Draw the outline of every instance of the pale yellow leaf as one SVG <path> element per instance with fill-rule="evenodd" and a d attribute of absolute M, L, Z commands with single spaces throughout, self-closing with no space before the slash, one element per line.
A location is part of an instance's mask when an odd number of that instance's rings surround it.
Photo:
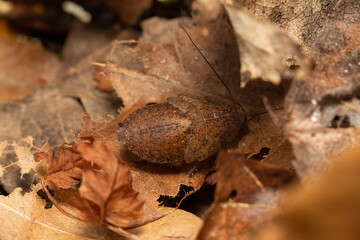
<path fill-rule="evenodd" d="M 203 221 L 198 217 L 193 214 L 183 210 L 178 209 L 165 216 L 153 222 L 147 224 L 143 226 L 129 230 L 129 232 L 137 236 L 141 240 L 151 240 L 174 239 L 178 239 L 195 240 L 198 233 L 202 225 Z M 171 209 L 169 208 L 162 209 L 167 212 Z"/>
<path fill-rule="evenodd" d="M 31 192 L 24 195 L 20 194 L 21 188 L 16 188 L 13 193 L 8 196 L 0 196 L 0 220 L 1 224 L 0 233 L 0 239 L 13 239 L 60 240 L 64 239 L 68 240 L 97 239 L 123 239 L 103 227 L 97 227 L 68 217 L 59 212 L 57 208 L 45 209 L 45 201 L 38 196 L 35 192 Z"/>

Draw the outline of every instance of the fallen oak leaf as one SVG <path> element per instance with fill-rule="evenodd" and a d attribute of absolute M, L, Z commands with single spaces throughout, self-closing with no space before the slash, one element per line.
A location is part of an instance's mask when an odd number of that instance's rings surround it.
<path fill-rule="evenodd" d="M 85 165 L 81 185 L 78 192 L 70 199 L 69 203 L 81 211 L 77 217 L 84 221 L 97 225 L 101 225 L 105 224 L 120 227 L 126 227 L 131 226 L 132 221 L 143 216 L 142 209 L 143 203 L 136 198 L 138 194 L 132 187 L 132 180 L 129 169 L 129 166 L 119 160 L 110 150 L 106 148 L 103 142 L 95 140 L 91 144 L 85 143 L 80 143 L 76 148 L 83 159 L 92 165 Z"/>
<path fill-rule="evenodd" d="M 42 152 L 36 154 L 36 160 L 38 161 L 45 160 L 49 165 L 49 169 L 47 173 L 42 177 L 42 181 L 48 181 L 55 185 L 56 188 L 61 188 L 68 189 L 73 187 L 80 182 L 82 175 L 81 175 L 83 171 L 80 167 L 83 162 L 79 154 L 74 151 L 74 147 L 66 144 L 64 144 L 59 151 L 59 157 L 58 162 L 55 157 L 55 151 L 49 154 Z"/>

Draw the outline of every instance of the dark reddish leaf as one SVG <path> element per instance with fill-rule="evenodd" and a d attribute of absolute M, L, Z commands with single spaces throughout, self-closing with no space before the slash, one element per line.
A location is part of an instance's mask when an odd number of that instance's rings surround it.
<path fill-rule="evenodd" d="M 83 162 L 80 156 L 75 152 L 73 147 L 65 144 L 59 149 L 59 158 L 57 162 L 54 151 L 50 154 L 44 153 L 37 153 L 35 158 L 39 161 L 44 159 L 49 165 L 48 171 L 42 178 L 54 184 L 58 188 L 63 188 L 68 189 L 74 187 L 74 185 L 79 183 L 81 179 L 81 175 L 83 170 L 80 168 Z"/>
<path fill-rule="evenodd" d="M 82 220 L 93 224 L 100 225 L 105 223 L 121 227 L 126 227 L 130 226 L 132 221 L 143 216 L 142 209 L 143 203 L 136 198 L 138 194 L 132 187 L 132 178 L 129 170 L 129 166 L 119 160 L 110 150 L 106 148 L 103 142 L 95 140 L 92 144 L 81 143 L 77 146 L 77 150 L 83 159 L 92 165 L 93 167 L 86 165 L 83 174 L 82 182 L 78 192 L 74 197 L 70 199 L 70 204 L 74 206 L 80 210 L 79 217 Z"/>

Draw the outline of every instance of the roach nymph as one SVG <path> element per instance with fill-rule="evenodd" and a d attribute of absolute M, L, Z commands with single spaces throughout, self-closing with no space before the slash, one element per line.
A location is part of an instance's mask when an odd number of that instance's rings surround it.
<path fill-rule="evenodd" d="M 181 95 L 177 97 L 168 98 L 167 103 L 152 104 L 137 110 L 122 122 L 122 126 L 118 133 L 119 140 L 126 148 L 140 159 L 156 163 L 172 165 L 180 165 L 184 163 L 188 163 L 205 160 L 223 148 L 229 145 L 236 137 L 245 119 L 245 113 L 241 106 L 235 102 L 221 97 L 213 96 Z"/>
<path fill-rule="evenodd" d="M 141 160 L 157 163 L 171 165 L 180 165 L 184 163 L 188 163 L 205 160 L 233 142 L 244 122 L 245 118 L 245 112 L 239 103 L 217 96 L 190 95 L 182 94 L 177 97 L 168 98 L 166 103 L 152 104 L 137 110 L 122 122 L 122 126 L 118 132 L 118 137 L 121 143 Z M 182 27 L 185 32 L 193 44 L 206 62 L 218 77 L 232 98 L 231 92 L 224 82 L 193 41 L 184 27 Z"/>

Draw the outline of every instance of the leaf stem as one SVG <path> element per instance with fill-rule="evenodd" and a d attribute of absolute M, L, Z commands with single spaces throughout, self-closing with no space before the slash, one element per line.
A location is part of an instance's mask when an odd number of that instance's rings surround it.
<path fill-rule="evenodd" d="M 46 194 L 49 199 L 58 210 L 65 215 L 71 218 L 81 221 L 83 221 L 83 220 L 72 214 L 68 212 L 60 206 L 57 202 L 52 196 L 49 191 L 45 183 L 44 179 L 41 179 L 41 183 L 42 187 Z"/>

